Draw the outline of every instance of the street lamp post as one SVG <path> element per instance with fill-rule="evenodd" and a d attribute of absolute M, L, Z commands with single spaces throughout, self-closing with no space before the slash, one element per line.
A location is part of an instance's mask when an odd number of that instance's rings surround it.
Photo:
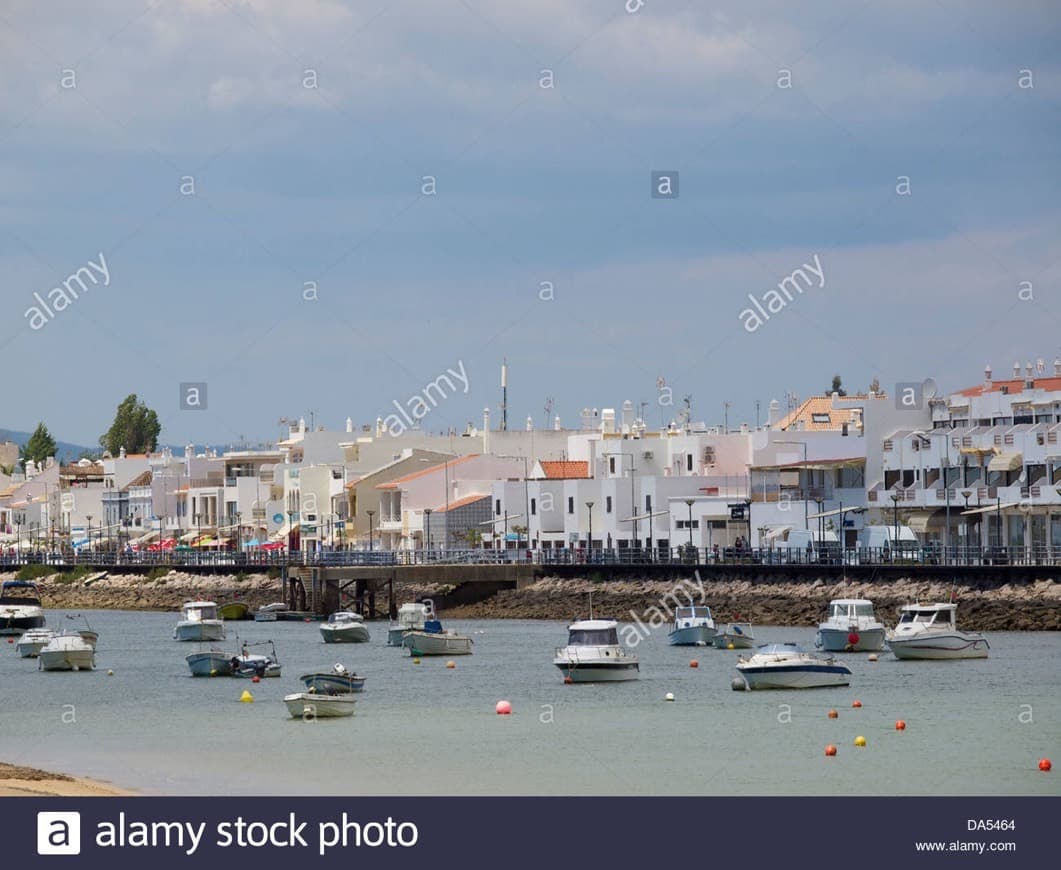
<path fill-rule="evenodd" d="M 692 507 L 695 502 L 695 499 L 684 499 L 688 509 L 688 517 L 687 524 L 690 552 L 692 552 L 694 546 L 693 542 L 692 525 Z"/>
<path fill-rule="evenodd" d="M 588 510 L 588 528 L 587 551 L 587 560 L 592 561 L 592 546 L 593 542 L 592 533 L 592 510 L 594 505 L 594 501 L 588 501 L 585 503 Z"/>
<path fill-rule="evenodd" d="M 964 525 L 963 542 L 964 560 L 967 565 L 968 557 L 969 539 L 968 530 L 969 523 L 968 518 L 968 502 L 972 494 L 970 490 L 963 490 L 961 494 L 964 500 L 965 506 L 963 515 L 965 516 Z"/>
<path fill-rule="evenodd" d="M 899 491 L 891 493 L 890 497 L 893 502 L 894 537 L 892 549 L 894 558 L 898 551 L 899 532 L 898 511 L 898 502 L 902 499 L 902 495 Z"/>
<path fill-rule="evenodd" d="M 373 548 L 373 519 L 376 511 L 372 510 L 366 510 L 369 519 L 370 535 L 370 544 L 369 551 L 372 552 Z"/>
<path fill-rule="evenodd" d="M 429 508 L 425 508 L 423 511 L 425 518 L 424 522 L 426 539 L 425 550 L 425 559 L 430 551 L 431 547 L 430 517 L 433 511 Z"/>

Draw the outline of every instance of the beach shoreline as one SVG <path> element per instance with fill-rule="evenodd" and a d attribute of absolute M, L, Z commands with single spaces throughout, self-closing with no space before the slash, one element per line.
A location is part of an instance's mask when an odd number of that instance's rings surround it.
<path fill-rule="evenodd" d="M 135 795 L 136 792 L 120 788 L 108 782 L 79 777 L 0 762 L 0 797 L 110 797 Z"/>

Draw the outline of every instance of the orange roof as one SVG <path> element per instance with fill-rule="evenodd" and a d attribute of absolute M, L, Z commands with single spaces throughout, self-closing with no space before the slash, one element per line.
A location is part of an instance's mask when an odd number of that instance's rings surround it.
<path fill-rule="evenodd" d="M 589 479 L 589 461 L 543 461 L 539 463 L 547 479 Z"/>
<path fill-rule="evenodd" d="M 380 484 L 375 487 L 378 489 L 396 489 L 400 484 L 444 470 L 447 466 L 451 468 L 456 465 L 478 457 L 478 454 L 469 454 L 443 463 L 439 463 L 395 479 L 395 480 Z"/>
<path fill-rule="evenodd" d="M 452 511 L 456 509 L 483 499 L 491 497 L 487 494 L 473 494 L 454 501 L 451 501 L 448 506 L 444 505 L 434 510 L 435 513 L 443 513 L 448 511 Z"/>
<path fill-rule="evenodd" d="M 860 416 L 856 409 L 848 408 L 832 408 L 832 396 L 813 396 L 804 401 L 801 405 L 779 420 L 774 428 L 781 430 L 793 428 L 798 421 L 803 431 L 822 431 L 841 430 L 843 423 L 858 424 Z M 868 398 L 859 395 L 840 398 Z"/>
<path fill-rule="evenodd" d="M 1001 392 L 1004 386 L 1008 394 L 1022 393 L 1025 388 L 1026 379 L 1022 378 L 992 381 L 988 386 L 983 384 L 960 391 L 960 395 L 973 397 L 992 392 Z M 1032 380 L 1034 388 L 1046 391 L 1061 391 L 1061 377 L 1045 377 Z"/>

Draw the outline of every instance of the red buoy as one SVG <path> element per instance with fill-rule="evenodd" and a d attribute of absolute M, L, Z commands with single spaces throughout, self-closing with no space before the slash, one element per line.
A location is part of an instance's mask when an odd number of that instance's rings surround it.
<path fill-rule="evenodd" d="M 906 729 L 906 725 L 905 721 L 900 719 L 896 721 L 895 726 L 896 731 L 902 731 Z"/>
<path fill-rule="evenodd" d="M 858 644 L 860 640 L 859 633 L 853 632 L 848 635 L 847 641 L 848 640 L 849 645 L 854 646 Z"/>
<path fill-rule="evenodd" d="M 838 751 L 835 745 L 830 744 L 825 747 L 825 755 L 829 757 L 836 756 Z"/>
<path fill-rule="evenodd" d="M 512 703 L 506 700 L 499 700 L 495 706 L 495 710 L 498 715 L 510 715 L 512 712 Z"/>
<path fill-rule="evenodd" d="M 834 709 L 830 709 L 827 714 L 829 719 L 838 719 L 838 711 Z"/>
<path fill-rule="evenodd" d="M 854 708 L 860 708 L 863 706 L 862 705 L 861 701 L 856 699 L 852 704 L 853 709 Z"/>
<path fill-rule="evenodd" d="M 260 676 L 256 675 L 252 677 L 251 682 L 256 684 L 261 682 L 260 681 Z"/>
<path fill-rule="evenodd" d="M 692 668 L 698 668 L 698 660 L 694 659 L 689 662 L 689 667 Z"/>
<path fill-rule="evenodd" d="M 1051 761 L 1047 758 L 1042 758 L 1039 762 L 1038 766 L 1040 771 L 1044 772 L 1048 772 L 1052 770 L 1052 765 Z"/>
<path fill-rule="evenodd" d="M 564 681 L 565 684 L 571 684 L 573 683 L 573 679 L 569 676 L 565 676 Z"/>

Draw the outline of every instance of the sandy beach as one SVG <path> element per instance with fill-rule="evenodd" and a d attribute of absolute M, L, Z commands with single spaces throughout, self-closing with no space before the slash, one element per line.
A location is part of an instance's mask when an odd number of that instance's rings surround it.
<path fill-rule="evenodd" d="M 46 796 L 69 797 L 101 797 L 130 795 L 134 793 L 127 790 L 120 789 L 108 783 L 39 770 L 0 762 L 0 797 L 29 796 L 37 797 Z"/>

